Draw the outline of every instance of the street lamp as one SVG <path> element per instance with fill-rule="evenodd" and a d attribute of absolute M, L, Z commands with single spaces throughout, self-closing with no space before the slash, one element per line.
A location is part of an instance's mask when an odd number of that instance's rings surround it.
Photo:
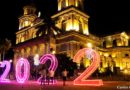
<path fill-rule="evenodd" d="M 125 68 L 124 73 L 127 74 L 128 72 L 127 68 L 126 70 Z"/>
<path fill-rule="evenodd" d="M 90 43 L 87 43 L 87 47 L 90 48 L 92 48 L 92 43 L 88 42 Z"/>
<path fill-rule="evenodd" d="M 52 53 L 53 54 L 57 53 L 53 50 Z"/>
<path fill-rule="evenodd" d="M 12 63 L 12 59 L 11 58 L 9 62 Z"/>

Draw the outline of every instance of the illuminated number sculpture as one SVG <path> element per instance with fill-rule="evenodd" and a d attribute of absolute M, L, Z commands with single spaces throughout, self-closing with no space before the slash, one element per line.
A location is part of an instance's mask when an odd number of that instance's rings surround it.
<path fill-rule="evenodd" d="M 48 70 L 50 71 L 54 71 L 55 73 L 55 69 L 56 70 L 58 66 L 58 62 L 56 57 L 52 54 L 47 54 L 43 55 L 40 59 L 40 63 L 43 64 L 45 64 L 49 59 L 51 62 L 51 64 Z M 38 80 L 38 82 L 39 82 L 42 77 L 41 76 Z M 53 83 L 54 85 L 54 82 Z"/>
<path fill-rule="evenodd" d="M 6 66 L 5 70 L 1 76 L 0 78 L 0 82 L 9 82 L 11 80 L 7 79 L 6 78 L 10 70 L 11 65 L 9 61 L 3 61 L 0 65 L 0 67 L 4 68 Z"/>
<path fill-rule="evenodd" d="M 23 83 L 28 80 L 30 73 L 30 65 L 27 59 L 20 58 L 17 62 L 16 65 L 16 79 L 18 83 Z"/>
<path fill-rule="evenodd" d="M 100 63 L 100 55 L 94 50 L 89 48 L 86 48 L 79 50 L 74 57 L 74 62 L 80 62 L 81 58 L 85 56 L 86 56 L 90 59 L 92 59 L 91 65 L 78 77 L 74 80 L 74 85 L 85 85 L 94 86 L 98 86 L 103 85 L 103 81 L 98 79 L 99 80 L 95 79 L 97 80 L 86 80 L 93 72 L 94 74 L 94 72 L 98 67 Z"/>

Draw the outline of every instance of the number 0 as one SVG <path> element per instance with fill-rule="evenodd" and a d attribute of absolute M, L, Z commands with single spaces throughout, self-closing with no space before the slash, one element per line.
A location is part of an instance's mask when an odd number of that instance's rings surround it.
<path fill-rule="evenodd" d="M 30 65 L 27 59 L 24 59 L 22 58 L 18 60 L 16 64 L 16 79 L 18 83 L 23 83 L 28 80 L 30 73 Z"/>

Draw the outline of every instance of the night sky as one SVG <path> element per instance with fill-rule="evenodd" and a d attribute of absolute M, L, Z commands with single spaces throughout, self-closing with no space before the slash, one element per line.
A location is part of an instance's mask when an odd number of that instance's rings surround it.
<path fill-rule="evenodd" d="M 112 34 L 119 32 L 125 31 L 129 32 L 130 28 L 130 6 L 128 2 L 128 0 L 85 0 L 85 13 L 86 13 L 90 16 L 89 23 L 89 29 L 90 33 L 91 33 L 98 36 L 102 36 Z M 33 1 L 38 9 L 38 11 L 41 11 L 43 16 L 49 15 L 50 16 L 56 13 L 57 11 L 57 0 L 5 0 L 4 2 L 0 3 L 0 21 L 2 22 L 0 26 L 1 26 L 0 33 L 0 38 L 5 38 L 5 37 L 12 40 L 13 44 L 15 41 L 15 32 L 18 31 L 18 17 L 20 17 L 22 15 L 23 11 L 23 6 L 28 4 L 32 1 Z"/>

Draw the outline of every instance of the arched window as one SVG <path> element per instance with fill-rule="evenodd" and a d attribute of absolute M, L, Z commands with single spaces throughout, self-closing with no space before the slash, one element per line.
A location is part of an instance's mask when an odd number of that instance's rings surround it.
<path fill-rule="evenodd" d="M 83 9 L 81 8 L 82 6 L 80 0 L 78 0 L 78 5 L 79 9 Z"/>
<path fill-rule="evenodd" d="M 66 4 L 65 0 L 63 0 L 61 4 L 62 4 L 62 8 L 65 8 L 66 6 Z"/>
<path fill-rule="evenodd" d="M 84 46 L 80 45 L 80 49 L 84 48 L 82 47 Z"/>
<path fill-rule="evenodd" d="M 129 54 L 125 54 L 125 57 L 129 57 Z"/>
<path fill-rule="evenodd" d="M 62 21 L 62 30 L 66 30 L 66 22 L 65 21 L 66 20 Z"/>
<path fill-rule="evenodd" d="M 103 41 L 103 48 L 106 48 L 106 41 Z"/>
<path fill-rule="evenodd" d="M 21 42 L 24 42 L 25 40 L 24 36 L 21 37 Z"/>
<path fill-rule="evenodd" d="M 74 5 L 77 6 L 77 2 L 76 1 L 78 0 L 74 0 Z"/>
<path fill-rule="evenodd" d="M 82 23 L 79 21 L 79 32 L 82 33 L 83 33 Z"/>
<path fill-rule="evenodd" d="M 113 47 L 116 47 L 117 45 L 117 44 L 116 40 L 113 40 Z"/>
<path fill-rule="evenodd" d="M 128 41 L 129 47 L 130 45 L 130 38 Z"/>

